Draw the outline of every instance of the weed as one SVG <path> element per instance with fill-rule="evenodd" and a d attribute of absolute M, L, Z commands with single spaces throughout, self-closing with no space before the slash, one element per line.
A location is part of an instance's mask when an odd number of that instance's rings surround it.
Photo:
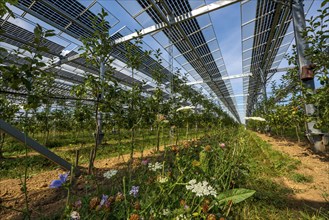
<path fill-rule="evenodd" d="M 290 178 L 292 180 L 297 183 L 309 183 L 313 182 L 313 178 L 312 176 L 308 176 L 303 174 L 297 173 L 293 173 Z"/>

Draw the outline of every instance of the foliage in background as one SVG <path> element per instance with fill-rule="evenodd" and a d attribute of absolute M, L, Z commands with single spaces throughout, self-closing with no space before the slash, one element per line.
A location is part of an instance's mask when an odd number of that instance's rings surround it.
<path fill-rule="evenodd" d="M 263 116 L 267 121 L 267 124 L 271 127 L 273 132 L 278 135 L 282 135 L 288 131 L 295 131 L 295 136 L 299 140 L 306 122 L 312 120 L 316 120 L 316 126 L 324 132 L 329 132 L 329 107 L 328 109 L 329 95 L 329 48 L 328 44 L 329 40 L 329 30 L 328 28 L 329 14 L 328 0 L 324 0 L 321 4 L 322 8 L 318 10 L 318 15 L 314 16 L 307 20 L 307 26 L 304 32 L 302 33 L 304 38 L 309 46 L 305 53 L 310 62 L 316 65 L 315 71 L 315 78 L 320 84 L 320 86 L 312 96 L 303 86 L 300 80 L 299 73 L 297 66 L 297 53 L 294 45 L 292 55 L 287 56 L 288 63 L 297 67 L 289 70 L 286 75 L 282 76 L 281 81 L 279 85 L 273 84 L 272 89 L 273 94 L 266 103 L 262 102 L 253 113 L 254 116 Z M 316 110 L 315 114 L 310 116 L 306 116 L 304 108 L 305 103 L 314 103 Z M 256 129 L 265 129 L 266 123 L 262 122 L 249 122 L 249 127 Z M 262 107 L 264 104 L 268 110 L 267 114 L 264 114 Z"/>

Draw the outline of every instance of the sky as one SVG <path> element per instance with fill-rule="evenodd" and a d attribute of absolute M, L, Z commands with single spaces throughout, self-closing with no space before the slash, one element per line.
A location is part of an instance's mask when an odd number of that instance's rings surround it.
<path fill-rule="evenodd" d="M 236 75 L 242 73 L 242 57 L 241 34 L 241 15 L 240 2 L 235 4 L 225 7 L 198 18 L 197 19 L 201 27 L 212 22 L 212 26 L 204 31 L 206 39 L 211 39 L 216 36 L 217 41 L 212 42 L 210 50 L 214 50 L 219 47 L 225 63 L 228 75 Z M 103 5 L 111 15 L 108 19 L 113 26 L 109 33 L 112 34 L 118 31 L 124 35 L 131 33 L 135 30 L 139 30 L 154 25 L 153 21 L 149 19 L 146 13 L 138 15 L 135 20 L 127 13 L 136 14 L 142 9 L 135 0 L 99 0 L 90 10 L 95 13 L 100 12 Z M 169 41 L 161 32 L 151 36 L 145 36 L 143 39 L 144 42 L 143 47 L 146 49 L 161 49 L 165 67 L 169 67 L 169 55 L 162 45 L 169 45 Z M 238 95 L 243 93 L 242 78 L 230 80 L 234 95 Z M 243 122 L 244 113 L 243 100 L 243 96 L 235 97 L 237 104 L 237 109 Z M 193 8 L 216 1 L 214 0 L 188 0 Z M 319 8 L 322 0 L 315 0 L 307 17 L 314 15 Z M 74 49 L 77 50 L 77 46 L 82 43 L 62 33 L 62 36 L 76 43 L 69 45 L 66 51 Z M 252 10 L 244 13 L 248 19 L 254 17 Z M 278 73 L 271 79 L 277 81 L 285 73 Z M 79 0 L 83 5 L 88 6 L 93 0 Z M 174 61 L 174 68 L 182 68 L 182 72 L 185 72 L 183 67 L 178 62 Z M 174 55 L 178 60 L 182 59 L 176 49 L 174 49 Z M 189 81 L 194 81 L 199 80 L 202 78 L 189 76 Z M 284 67 L 288 66 L 287 62 L 283 60 L 278 67 Z M 56 38 L 54 41 L 67 44 L 64 39 Z M 19 24 L 31 30 L 27 23 Z M 200 89 L 204 84 L 199 84 L 194 87 Z M 310 4 L 312 0 L 306 0 L 306 4 Z M 51 28 L 49 25 L 41 24 L 47 28 Z M 270 94 L 270 83 L 267 89 Z M 204 89 L 205 95 L 209 95 Z M 250 0 L 255 3 L 257 0 Z M 40 23 L 40 21 L 34 20 L 35 22 Z M 26 16 L 30 18 L 33 22 L 33 18 Z"/>

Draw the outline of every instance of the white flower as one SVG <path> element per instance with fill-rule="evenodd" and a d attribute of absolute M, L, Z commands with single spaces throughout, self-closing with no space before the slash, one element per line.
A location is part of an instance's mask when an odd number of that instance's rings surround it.
<path fill-rule="evenodd" d="M 80 220 L 80 216 L 78 212 L 76 211 L 72 211 L 70 215 L 70 219 L 73 220 Z"/>
<path fill-rule="evenodd" d="M 196 179 L 193 179 L 188 182 L 190 183 L 188 184 L 193 185 L 197 183 Z"/>
<path fill-rule="evenodd" d="M 116 170 L 110 170 L 106 172 L 102 175 L 106 178 L 109 179 L 117 174 L 118 171 Z"/>
<path fill-rule="evenodd" d="M 186 111 L 191 110 L 195 108 L 194 106 L 184 106 L 179 108 L 175 111 L 177 112 L 182 111 Z"/>
<path fill-rule="evenodd" d="M 170 210 L 168 209 L 163 209 L 162 215 L 167 216 L 171 215 L 170 214 Z"/>
<path fill-rule="evenodd" d="M 161 170 L 163 166 L 162 165 L 161 163 L 157 162 L 154 164 L 150 163 L 148 164 L 148 168 L 153 171 Z"/>
<path fill-rule="evenodd" d="M 185 220 L 189 219 L 186 215 L 181 214 L 175 218 L 177 219 L 175 220 Z"/>
<path fill-rule="evenodd" d="M 168 181 L 168 177 L 163 176 L 159 176 L 158 179 L 159 184 L 160 183 L 164 183 Z"/>
<path fill-rule="evenodd" d="M 214 188 L 212 186 L 211 187 L 207 181 L 198 182 L 197 183 L 195 179 L 193 179 L 189 181 L 188 185 L 186 185 L 186 189 L 191 191 L 197 194 L 195 195 L 199 197 L 204 196 L 209 196 L 207 195 L 217 196 L 217 194 Z"/>

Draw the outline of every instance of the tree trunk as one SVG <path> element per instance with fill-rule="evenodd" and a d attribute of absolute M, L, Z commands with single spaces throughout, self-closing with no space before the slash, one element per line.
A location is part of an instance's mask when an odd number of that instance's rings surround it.
<path fill-rule="evenodd" d="M 4 158 L 3 153 L 3 149 L 5 138 L 5 133 L 0 131 L 0 159 L 3 159 Z"/>
<path fill-rule="evenodd" d="M 176 140 L 175 143 L 176 141 L 175 145 L 178 145 L 179 133 L 179 129 L 177 126 L 176 133 Z"/>
<path fill-rule="evenodd" d="M 299 144 L 300 142 L 300 138 L 299 133 L 298 129 L 299 131 L 298 127 L 298 123 L 295 127 L 296 134 L 298 142 Z"/>
<path fill-rule="evenodd" d="M 135 127 L 133 126 L 131 130 L 131 146 L 130 159 L 132 160 L 133 159 L 134 149 L 135 134 Z"/>
<path fill-rule="evenodd" d="M 160 142 L 160 127 L 158 122 L 157 124 L 157 128 L 156 133 L 157 131 L 156 135 L 157 139 L 156 146 L 156 151 L 159 152 Z"/>
<path fill-rule="evenodd" d="M 92 174 L 92 172 L 94 165 L 94 161 L 96 157 L 97 150 L 99 143 L 99 135 L 100 129 L 99 131 L 98 116 L 98 100 L 99 102 L 98 98 L 96 102 L 95 115 L 96 126 L 95 141 L 95 146 L 91 151 L 89 160 L 88 173 L 88 174 Z"/>
<path fill-rule="evenodd" d="M 187 120 L 186 131 L 186 140 L 188 140 L 189 130 L 189 123 Z"/>

